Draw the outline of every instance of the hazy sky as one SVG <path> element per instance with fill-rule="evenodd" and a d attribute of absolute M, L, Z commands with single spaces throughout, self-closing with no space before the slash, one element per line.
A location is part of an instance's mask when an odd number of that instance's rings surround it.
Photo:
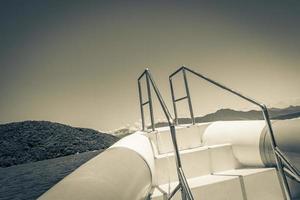
<path fill-rule="evenodd" d="M 146 66 L 150 68 L 168 104 L 171 109 L 168 75 L 184 64 L 221 82 L 259 100 L 270 106 L 284 107 L 290 104 L 300 104 L 300 1 L 275 1 L 252 0 L 248 1 L 140 1 L 102 1 L 18 0 L 1 0 L 0 5 L 0 123 L 27 120 L 47 120 L 102 130 L 109 130 L 137 122 L 140 117 L 136 79 Z M 201 115 L 223 107 L 231 107 L 237 109 L 248 109 L 252 107 L 213 88 L 204 83 L 191 78 L 193 103 L 196 115 Z"/>

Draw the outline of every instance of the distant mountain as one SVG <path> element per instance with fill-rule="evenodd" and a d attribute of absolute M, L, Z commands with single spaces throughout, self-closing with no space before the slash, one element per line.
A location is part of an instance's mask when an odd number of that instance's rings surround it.
<path fill-rule="evenodd" d="M 300 112 L 295 112 L 297 113 L 293 113 L 284 115 L 277 116 L 272 119 L 284 120 L 282 119 L 288 119 L 299 118 L 300 116 Z"/>
<path fill-rule="evenodd" d="M 217 111 L 216 112 L 199 117 L 195 118 L 196 123 L 210 122 L 215 121 L 222 121 L 241 120 L 262 120 L 263 118 L 262 112 L 257 110 L 243 111 L 239 111 L 231 109 L 221 109 Z M 270 118 L 273 119 L 289 119 L 293 118 L 300 117 L 300 106 L 290 106 L 286 108 L 273 108 L 269 109 Z M 179 124 L 186 124 L 191 123 L 191 119 L 189 118 L 178 118 Z M 160 123 L 156 123 L 156 127 L 160 127 L 169 125 L 165 122 L 158 122 Z"/>
<path fill-rule="evenodd" d="M 127 128 L 122 128 L 115 130 L 112 134 L 117 137 L 120 138 L 122 138 L 131 134 L 137 131 L 137 129 Z"/>
<path fill-rule="evenodd" d="M 242 120 L 262 120 L 263 118 L 262 112 L 258 110 L 243 111 L 239 111 L 231 109 L 221 109 L 217 111 L 200 117 L 196 117 L 195 120 L 198 123 L 217 121 L 221 121 Z M 269 112 L 271 119 L 280 119 L 278 120 L 286 119 L 290 119 L 300 117 L 300 106 L 290 106 L 286 108 L 271 108 L 270 107 Z M 131 134 L 137 130 L 137 128 L 136 127 L 132 128 L 122 128 L 115 130 L 112 134 L 120 138 L 124 137 Z M 187 124 L 191 123 L 191 119 L 189 118 L 179 118 L 179 124 Z M 168 126 L 168 122 L 159 122 L 154 125 L 158 127 Z"/>
<path fill-rule="evenodd" d="M 118 138 L 112 135 L 99 132 L 95 130 L 84 128 L 77 128 L 62 124 L 45 121 L 26 121 L 22 122 L 18 122 L 5 124 L 0 125 L 0 167 L 7 167 L 13 165 L 49 159 L 93 150 L 105 149 L 107 148 L 118 140 Z"/>

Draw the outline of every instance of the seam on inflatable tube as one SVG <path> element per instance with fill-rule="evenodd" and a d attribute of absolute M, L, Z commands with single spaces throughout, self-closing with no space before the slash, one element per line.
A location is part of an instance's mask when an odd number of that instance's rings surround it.
<path fill-rule="evenodd" d="M 271 156 L 273 156 L 272 151 L 270 144 L 270 137 L 268 131 L 268 126 L 267 128 L 266 124 L 262 130 L 259 143 L 259 149 L 261 157 L 263 164 L 267 167 L 273 167 L 274 165 L 274 158 Z M 273 127 L 273 125 L 278 121 L 271 121 Z"/>

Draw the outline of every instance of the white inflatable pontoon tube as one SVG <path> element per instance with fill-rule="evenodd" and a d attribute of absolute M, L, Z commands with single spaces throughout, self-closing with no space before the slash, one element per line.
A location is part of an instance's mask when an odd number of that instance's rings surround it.
<path fill-rule="evenodd" d="M 89 161 L 80 167 L 38 198 L 40 200 L 81 200 L 85 199 L 94 200 L 144 200 L 151 188 L 152 184 L 152 177 L 154 165 L 154 160 L 150 143 L 147 137 L 137 133 L 129 136 L 121 140 L 102 153 Z"/>

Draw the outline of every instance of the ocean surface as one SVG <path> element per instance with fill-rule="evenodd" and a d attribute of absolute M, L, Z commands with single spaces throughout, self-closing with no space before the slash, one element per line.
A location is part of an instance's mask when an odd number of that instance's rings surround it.
<path fill-rule="evenodd" d="M 85 162 L 102 152 L 100 151 L 91 151 L 87 152 L 48 160 L 47 160 L 13 166 L 5 168 L 0 168 L 0 200 L 31 200 L 36 199 L 50 188 Z M 297 169 L 300 169 L 300 158 L 297 154 L 288 152 L 287 155 Z"/>
<path fill-rule="evenodd" d="M 62 179 L 88 160 L 99 154 L 102 151 L 92 151 L 68 156 L 52 159 L 36 162 L 18 165 L 13 166 L 5 168 L 0 168 L 0 200 L 31 200 L 36 199 L 45 192 Z"/>

